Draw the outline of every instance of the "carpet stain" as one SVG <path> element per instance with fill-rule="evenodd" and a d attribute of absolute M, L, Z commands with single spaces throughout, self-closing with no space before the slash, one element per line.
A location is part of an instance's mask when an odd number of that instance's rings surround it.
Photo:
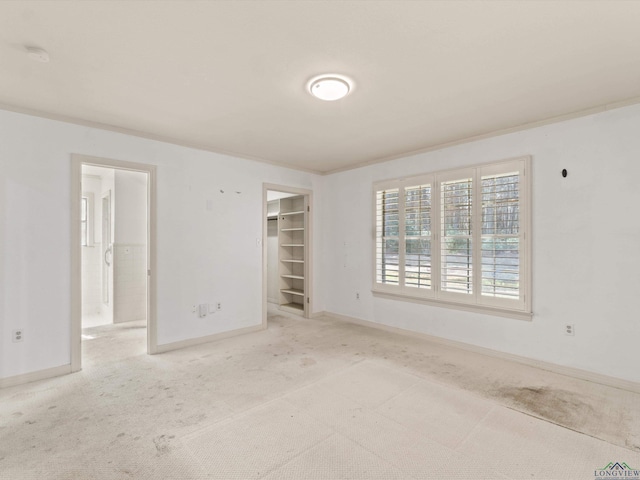
<path fill-rule="evenodd" d="M 301 359 L 300 364 L 301 367 L 307 367 L 313 365 L 317 363 L 316 360 L 306 357 Z"/>
<path fill-rule="evenodd" d="M 498 388 L 497 395 L 508 401 L 524 411 L 557 424 L 579 431 L 584 428 L 595 413 L 593 405 L 586 403 L 580 395 L 566 390 L 548 387 L 516 387 L 507 386 Z"/>
<path fill-rule="evenodd" d="M 170 452 L 169 437 L 161 435 L 154 438 L 153 439 L 157 452 L 158 457 L 159 456 L 167 454 Z"/>

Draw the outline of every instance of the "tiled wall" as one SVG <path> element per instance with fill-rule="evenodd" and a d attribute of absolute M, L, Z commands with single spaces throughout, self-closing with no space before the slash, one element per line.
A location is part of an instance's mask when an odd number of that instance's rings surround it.
<path fill-rule="evenodd" d="M 100 242 L 90 247 L 82 247 L 82 315 L 93 315 L 101 313 L 102 301 L 102 292 L 101 287 L 102 281 L 101 277 L 102 273 L 102 258 L 101 254 L 102 250 Z"/>
<path fill-rule="evenodd" d="M 147 273 L 147 254 L 145 245 L 114 244 L 114 273 L 115 277 L 114 296 L 114 323 L 146 319 L 147 302 L 146 297 Z"/>

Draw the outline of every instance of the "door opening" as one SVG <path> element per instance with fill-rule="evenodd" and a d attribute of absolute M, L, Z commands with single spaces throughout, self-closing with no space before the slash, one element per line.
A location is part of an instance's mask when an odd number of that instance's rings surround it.
<path fill-rule="evenodd" d="M 71 357 L 72 371 L 81 370 L 83 350 L 91 353 L 91 358 L 97 361 L 156 352 L 155 283 L 155 166 L 72 155 L 72 287 L 72 326 Z M 109 348 L 108 344 L 115 343 L 118 349 Z"/>

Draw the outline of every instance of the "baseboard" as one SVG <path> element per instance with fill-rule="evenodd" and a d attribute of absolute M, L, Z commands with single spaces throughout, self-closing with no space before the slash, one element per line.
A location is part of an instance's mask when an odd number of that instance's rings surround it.
<path fill-rule="evenodd" d="M 640 383 L 596 373 L 572 367 L 565 366 L 486 348 L 410 330 L 400 328 L 331 312 L 317 312 L 313 317 L 324 315 L 332 317 L 346 322 L 394 333 L 421 338 L 434 343 L 497 358 L 508 360 L 555 373 L 612 387 L 640 394 Z"/>
<path fill-rule="evenodd" d="M 4 378 L 0 378 L 0 388 L 6 388 L 46 379 L 64 375 L 71 373 L 71 364 L 60 366 L 13 376 Z"/>
<path fill-rule="evenodd" d="M 257 325 L 229 331 L 222 332 L 202 337 L 199 337 L 170 343 L 159 345 L 157 347 L 156 353 L 158 354 L 180 349 L 220 340 L 236 336 L 263 330 L 265 327 L 261 324 Z"/>

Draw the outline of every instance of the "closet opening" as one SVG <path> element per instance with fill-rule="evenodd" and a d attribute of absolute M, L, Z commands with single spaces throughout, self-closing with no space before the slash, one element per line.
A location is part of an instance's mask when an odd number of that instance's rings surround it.
<path fill-rule="evenodd" d="M 309 318 L 312 310 L 311 285 L 311 210 L 311 191 L 281 186 L 264 184 L 263 221 L 264 226 L 263 239 L 263 321 L 266 325 L 267 311 L 280 311 Z"/>

